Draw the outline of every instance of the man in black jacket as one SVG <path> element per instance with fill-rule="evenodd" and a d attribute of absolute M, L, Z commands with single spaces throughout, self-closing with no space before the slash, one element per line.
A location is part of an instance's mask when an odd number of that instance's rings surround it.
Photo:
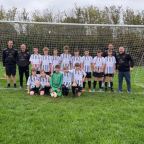
<path fill-rule="evenodd" d="M 117 56 L 117 61 L 118 77 L 118 85 L 119 83 L 118 88 L 119 92 L 123 92 L 122 91 L 123 78 L 125 78 L 127 85 L 127 92 L 130 93 L 131 91 L 131 83 L 130 70 L 133 68 L 134 64 L 132 57 L 131 57 L 129 53 L 128 55 L 125 51 L 125 48 L 123 47 L 119 47 L 119 54 Z"/>
<path fill-rule="evenodd" d="M 21 89 L 23 86 L 23 76 L 25 73 L 26 81 L 27 82 L 29 75 L 29 67 L 30 61 L 29 63 L 30 56 L 29 52 L 28 52 L 25 44 L 22 44 L 20 47 L 20 51 L 18 52 L 17 61 L 19 71 L 20 85 Z"/>
<path fill-rule="evenodd" d="M 4 49 L 2 54 L 3 66 L 5 67 L 7 78 L 7 85 L 8 89 L 10 86 L 10 82 L 11 78 L 12 78 L 14 85 L 15 89 L 16 87 L 16 76 L 15 78 L 16 74 L 16 65 L 17 51 L 14 47 L 13 49 L 13 41 L 11 40 L 10 39 L 7 43 L 8 47 Z"/>

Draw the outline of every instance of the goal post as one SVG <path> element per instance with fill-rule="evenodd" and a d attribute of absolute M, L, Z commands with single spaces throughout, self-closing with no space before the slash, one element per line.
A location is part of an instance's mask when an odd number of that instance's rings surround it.
<path fill-rule="evenodd" d="M 89 50 L 91 55 L 95 56 L 98 49 L 104 50 L 107 47 L 108 43 L 113 43 L 115 50 L 118 51 L 118 47 L 123 46 L 126 48 L 127 52 L 131 54 L 137 67 L 135 76 L 134 80 L 136 80 L 139 75 L 139 70 L 143 65 L 142 61 L 143 57 L 144 47 L 144 25 L 125 25 L 103 24 L 88 24 L 66 23 L 59 23 L 37 22 L 30 22 L 10 21 L 0 21 L 0 56 L 1 56 L 2 51 L 6 46 L 8 39 L 13 39 L 15 48 L 19 48 L 22 43 L 26 44 L 31 53 L 33 47 L 38 47 L 41 53 L 44 46 L 48 46 L 50 50 L 50 53 L 52 53 L 53 48 L 57 48 L 59 51 L 59 53 L 62 53 L 63 47 L 65 45 L 69 45 L 71 53 L 73 54 L 74 49 L 77 48 L 80 50 L 81 56 L 86 48 Z"/>

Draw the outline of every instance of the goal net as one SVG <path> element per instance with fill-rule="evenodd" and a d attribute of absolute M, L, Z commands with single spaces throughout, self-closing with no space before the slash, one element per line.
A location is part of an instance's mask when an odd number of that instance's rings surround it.
<path fill-rule="evenodd" d="M 78 47 L 82 56 L 84 50 L 87 48 L 92 56 L 96 55 L 96 50 L 100 49 L 103 50 L 106 48 L 108 43 L 113 43 L 115 50 L 117 51 L 119 46 L 123 46 L 126 48 L 127 52 L 131 54 L 134 60 L 136 67 L 134 81 L 137 83 L 144 84 L 144 80 L 142 79 L 144 74 L 144 55 L 143 57 L 144 49 L 144 25 L 122 25 L 100 24 L 83 24 L 57 23 L 35 22 L 20 22 L 0 21 L 0 54 L 3 48 L 5 48 L 8 40 L 13 39 L 15 48 L 19 48 L 22 43 L 26 44 L 31 53 L 33 47 L 38 47 L 41 53 L 42 52 L 42 48 L 46 46 L 50 48 L 50 53 L 52 53 L 53 48 L 57 48 L 61 54 L 64 45 L 69 45 L 71 53 L 73 54 L 73 50 Z"/>

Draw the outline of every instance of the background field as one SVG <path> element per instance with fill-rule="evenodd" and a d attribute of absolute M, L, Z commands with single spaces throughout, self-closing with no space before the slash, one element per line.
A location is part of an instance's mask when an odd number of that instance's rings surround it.
<path fill-rule="evenodd" d="M 136 71 L 135 70 L 132 72 L 133 90 L 132 94 L 127 94 L 125 91 L 123 94 L 113 93 L 84 93 L 81 97 L 77 98 L 73 98 L 72 95 L 65 97 L 55 99 L 45 96 L 41 97 L 39 96 L 35 96 L 31 97 L 27 95 L 25 90 L 16 89 L 18 90 L 11 90 L 3 89 L 6 85 L 5 80 L 0 80 L 0 143 L 3 144 L 98 144 L 143 144 L 144 142 L 144 89 L 135 85 L 133 78 Z M 117 75 L 115 78 L 115 92 L 117 87 Z M 0 72 L 0 77 L 2 78 L 4 74 L 2 68 Z"/>

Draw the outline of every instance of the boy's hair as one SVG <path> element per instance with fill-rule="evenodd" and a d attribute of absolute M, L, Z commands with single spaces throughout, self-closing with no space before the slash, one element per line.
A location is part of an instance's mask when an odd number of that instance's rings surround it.
<path fill-rule="evenodd" d="M 102 51 L 101 50 L 97 50 L 97 53 L 101 53 Z"/>
<path fill-rule="evenodd" d="M 58 49 L 56 48 L 54 48 L 53 51 L 58 51 Z"/>
<path fill-rule="evenodd" d="M 80 65 L 81 64 L 77 63 L 76 62 L 75 67 L 80 67 Z"/>
<path fill-rule="evenodd" d="M 63 67 L 63 70 L 68 70 L 68 67 L 64 66 L 66 67 Z"/>
<path fill-rule="evenodd" d="M 74 52 L 79 52 L 79 49 L 74 49 Z"/>
<path fill-rule="evenodd" d="M 49 51 L 49 48 L 48 47 L 44 47 L 43 50 L 44 51 Z"/>
<path fill-rule="evenodd" d="M 60 65 L 56 65 L 55 67 L 56 69 L 60 69 Z"/>
<path fill-rule="evenodd" d="M 88 51 L 89 53 L 89 51 L 90 50 L 86 49 L 83 51 L 86 52 Z"/>
<path fill-rule="evenodd" d="M 34 47 L 33 49 L 38 49 L 38 47 Z"/>
<path fill-rule="evenodd" d="M 33 68 L 32 67 L 31 72 L 36 72 L 36 70 L 37 69 Z"/>
<path fill-rule="evenodd" d="M 65 50 L 69 50 L 69 46 L 67 45 L 65 45 L 63 49 Z"/>

